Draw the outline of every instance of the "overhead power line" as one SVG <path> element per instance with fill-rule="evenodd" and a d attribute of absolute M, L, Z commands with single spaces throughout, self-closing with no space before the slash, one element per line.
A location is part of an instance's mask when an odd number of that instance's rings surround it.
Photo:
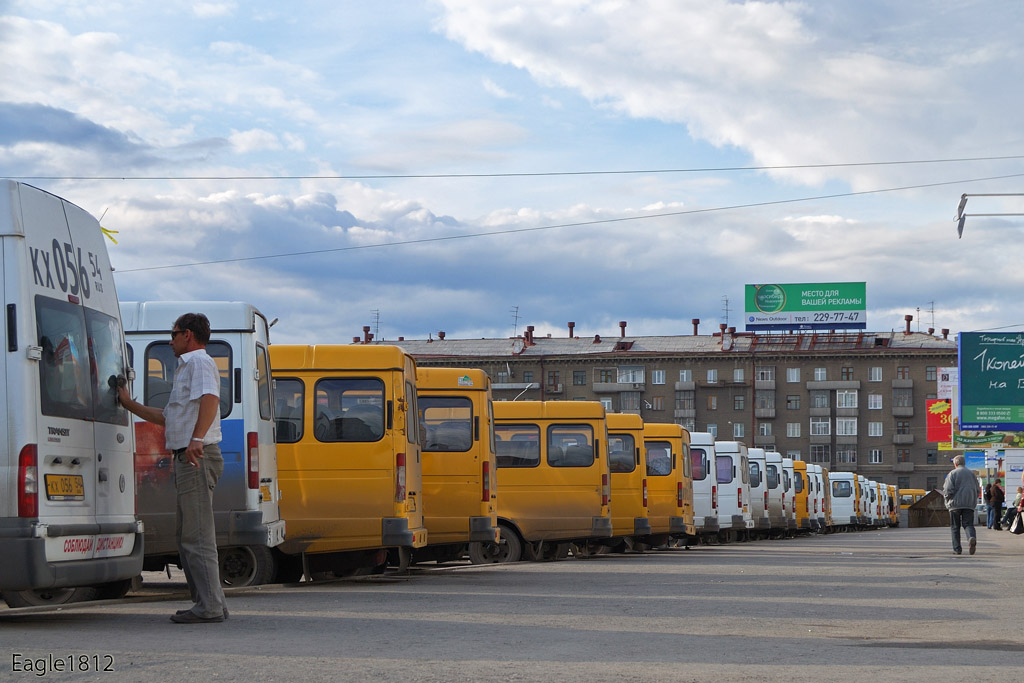
<path fill-rule="evenodd" d="M 699 173 L 814 169 L 955 163 L 985 161 L 1015 160 L 1024 159 L 1024 155 L 977 157 L 938 159 L 783 165 L 707 167 L 656 169 L 527 172 L 485 173 L 390 174 L 329 175 L 257 175 L 163 176 L 8 176 L 17 180 L 104 181 L 120 180 L 124 181 L 247 180 L 341 180 L 501 178 L 650 174 Z"/>
<path fill-rule="evenodd" d="M 126 273 L 241 262 L 350 251 L 440 242 L 500 235 L 544 231 L 565 228 L 617 223 L 760 207 L 901 191 L 1023 177 L 1024 173 L 905 186 L 862 191 L 758 202 L 743 204 L 666 212 L 550 225 L 507 229 L 466 234 L 432 237 L 371 244 L 340 247 L 225 259 L 117 270 L 118 273 Z"/>

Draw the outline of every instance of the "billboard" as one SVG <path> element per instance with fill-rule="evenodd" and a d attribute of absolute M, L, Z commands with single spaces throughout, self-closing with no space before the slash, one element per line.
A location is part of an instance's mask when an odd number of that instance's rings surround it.
<path fill-rule="evenodd" d="M 952 430 L 951 417 L 951 401 L 947 399 L 927 399 L 926 404 L 926 441 L 938 443 L 950 442 Z"/>
<path fill-rule="evenodd" d="M 959 350 L 959 429 L 965 431 L 1024 431 L 1024 333 L 959 333 Z"/>
<path fill-rule="evenodd" d="M 807 330 L 866 329 L 866 282 L 846 282 L 840 283 L 781 284 L 745 285 L 745 319 L 747 331 L 766 330 Z"/>

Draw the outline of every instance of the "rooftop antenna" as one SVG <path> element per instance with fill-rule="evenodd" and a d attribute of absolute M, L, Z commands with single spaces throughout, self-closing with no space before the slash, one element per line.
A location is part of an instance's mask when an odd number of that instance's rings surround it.
<path fill-rule="evenodd" d="M 929 302 L 930 306 L 929 311 L 930 315 L 931 326 L 934 330 L 935 326 L 935 301 Z"/>
<path fill-rule="evenodd" d="M 516 337 L 518 334 L 517 330 L 518 328 L 518 320 L 520 319 L 519 312 L 519 306 L 515 305 L 510 311 L 512 313 L 514 322 L 514 328 L 513 337 Z"/>
<path fill-rule="evenodd" d="M 919 333 L 920 329 L 920 309 L 919 305 L 916 309 L 917 330 Z"/>
<path fill-rule="evenodd" d="M 727 295 L 723 295 L 722 299 L 723 321 L 728 328 L 729 318 L 729 299 Z"/>
<path fill-rule="evenodd" d="M 374 322 L 374 339 L 378 341 L 382 341 L 379 335 L 380 313 L 380 309 L 374 309 L 372 310 Z"/>

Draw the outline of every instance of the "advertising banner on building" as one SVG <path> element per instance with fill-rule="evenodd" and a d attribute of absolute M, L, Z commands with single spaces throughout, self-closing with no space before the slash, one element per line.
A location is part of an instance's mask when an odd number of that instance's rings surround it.
<path fill-rule="evenodd" d="M 842 283 L 778 284 L 745 285 L 745 318 L 747 331 L 766 330 L 866 329 L 866 282 L 846 282 Z"/>
<path fill-rule="evenodd" d="M 951 403 L 949 399 L 928 399 L 926 403 L 926 441 L 938 443 L 951 441 L 952 425 L 952 419 Z"/>
<path fill-rule="evenodd" d="M 958 384 L 958 368 L 954 367 L 941 367 L 937 369 L 937 398 L 953 399 L 956 395 Z"/>
<path fill-rule="evenodd" d="M 959 333 L 959 428 L 963 431 L 1024 431 L 1024 333 Z"/>

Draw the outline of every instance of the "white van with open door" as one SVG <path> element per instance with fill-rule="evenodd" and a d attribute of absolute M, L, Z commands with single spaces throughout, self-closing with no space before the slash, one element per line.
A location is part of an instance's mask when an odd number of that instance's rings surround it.
<path fill-rule="evenodd" d="M 112 273 L 100 225 L 88 212 L 54 195 L 22 183 L 0 179 L 0 241 L 5 309 L 2 343 L 6 352 L 0 365 L 0 407 L 3 447 L 0 469 L 0 590 L 10 607 L 58 603 L 95 597 L 121 597 L 142 569 L 142 527 L 135 515 L 135 486 L 132 464 L 133 440 L 128 414 L 117 401 L 116 386 L 126 378 L 125 347 Z"/>
<path fill-rule="evenodd" d="M 261 312 L 249 303 L 216 301 L 156 302 L 121 302 L 129 356 L 136 377 L 130 392 L 147 406 L 163 408 L 169 396 L 177 361 L 169 344 L 169 332 L 178 316 L 191 312 L 204 313 L 211 323 L 211 338 L 205 349 L 218 366 L 221 384 L 220 408 L 224 470 L 214 492 L 214 510 L 221 580 L 225 586 L 256 585 L 271 582 L 275 575 L 275 555 L 269 550 L 284 541 L 286 523 L 280 516 L 272 382 L 269 361 L 269 325 Z M 180 565 L 176 541 L 176 499 L 169 451 L 165 449 L 164 427 L 136 418 L 134 422 L 136 442 L 135 463 L 139 495 L 138 514 L 145 524 L 145 569 L 158 572 L 169 564 Z"/>

